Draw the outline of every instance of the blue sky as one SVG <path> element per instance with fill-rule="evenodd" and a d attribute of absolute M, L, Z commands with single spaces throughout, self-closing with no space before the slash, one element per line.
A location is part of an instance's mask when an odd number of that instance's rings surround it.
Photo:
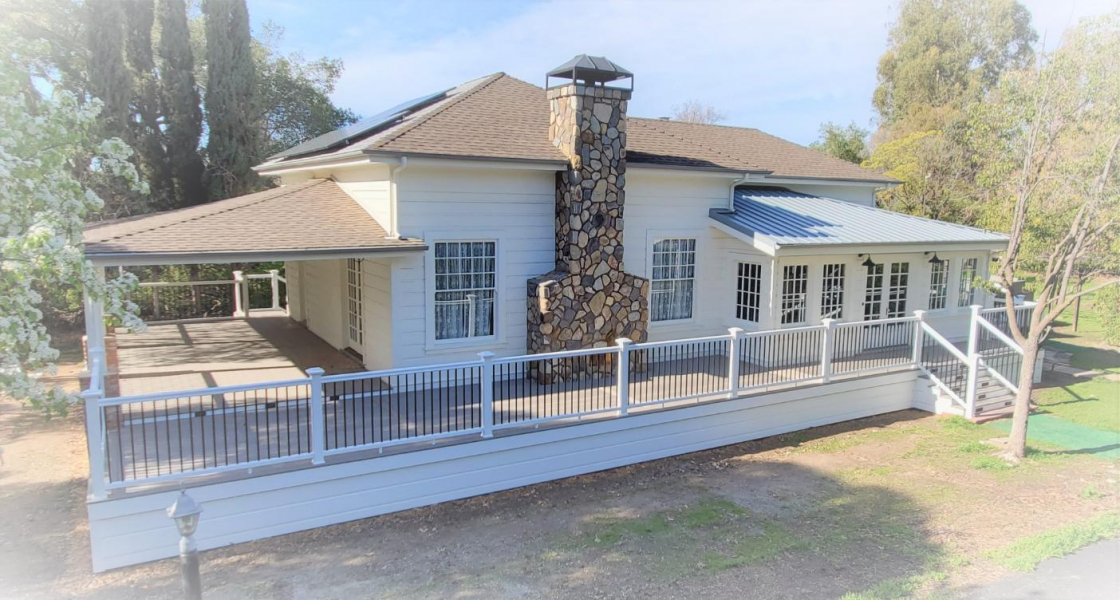
<path fill-rule="evenodd" d="M 629 114 L 648 117 L 669 116 L 674 105 L 693 99 L 712 104 L 727 114 L 725 124 L 755 127 L 802 144 L 815 140 L 821 122 L 850 123 L 873 129 L 872 95 L 877 61 L 883 51 L 896 3 L 888 0 L 808 1 L 610 1 L 556 0 L 514 1 L 480 0 L 409 2 L 405 0 L 248 0 L 254 28 L 269 20 L 285 28 L 282 50 L 343 59 L 346 69 L 332 99 L 362 115 L 372 115 L 401 101 L 499 71 L 541 86 L 544 72 L 580 53 L 604 55 L 635 72 L 635 91 Z M 1038 31 L 1053 48 L 1063 29 L 1083 16 L 1101 14 L 1118 6 L 1118 0 L 1026 0 Z"/>

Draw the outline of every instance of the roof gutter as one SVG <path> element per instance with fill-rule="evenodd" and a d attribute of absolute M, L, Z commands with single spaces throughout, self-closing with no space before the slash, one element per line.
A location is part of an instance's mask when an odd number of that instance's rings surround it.
<path fill-rule="evenodd" d="M 743 173 L 739 179 L 733 181 L 730 185 L 728 211 L 735 212 L 735 192 L 738 185 L 746 183 L 751 179 L 751 173 Z"/>

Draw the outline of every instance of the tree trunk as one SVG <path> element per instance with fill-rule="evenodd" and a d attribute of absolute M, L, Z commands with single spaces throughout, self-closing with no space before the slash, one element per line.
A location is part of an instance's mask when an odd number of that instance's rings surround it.
<path fill-rule="evenodd" d="M 1039 351 L 1039 340 L 1030 335 L 1024 348 L 1023 360 L 1017 384 L 1019 389 L 1014 407 L 1008 450 L 1014 459 L 1019 460 L 1025 459 L 1028 418 L 1030 411 L 1030 402 L 1034 384 L 1033 378 L 1035 364 Z"/>
<path fill-rule="evenodd" d="M 1073 331 L 1077 333 L 1079 326 L 1079 319 L 1080 315 L 1082 298 L 1079 295 L 1075 300 L 1073 322 Z M 1079 274 L 1078 279 L 1078 288 L 1077 292 L 1080 294 L 1084 286 L 1084 275 Z"/>

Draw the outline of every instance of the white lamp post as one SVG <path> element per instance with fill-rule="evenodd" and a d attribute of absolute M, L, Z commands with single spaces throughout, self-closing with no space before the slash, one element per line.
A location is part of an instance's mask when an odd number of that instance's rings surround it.
<path fill-rule="evenodd" d="M 181 492 L 176 502 L 167 509 L 168 516 L 173 519 L 181 537 L 179 545 L 182 581 L 185 597 L 189 600 L 201 600 L 201 586 L 198 552 L 193 536 L 197 528 L 202 508 L 186 492 Z"/>

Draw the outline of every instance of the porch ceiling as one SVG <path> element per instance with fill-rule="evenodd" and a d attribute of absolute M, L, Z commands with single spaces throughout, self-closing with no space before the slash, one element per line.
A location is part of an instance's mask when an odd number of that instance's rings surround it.
<path fill-rule="evenodd" d="M 424 241 L 412 239 L 388 239 L 386 231 L 332 180 L 315 179 L 261 192 L 183 209 L 90 224 L 84 230 L 85 255 L 97 265 L 256 261 L 355 256 L 426 250 Z"/>
<path fill-rule="evenodd" d="M 709 216 L 719 224 L 754 243 L 772 250 L 794 248 L 826 250 L 830 247 L 865 247 L 921 245 L 926 249 L 941 249 L 946 245 L 959 245 L 996 250 L 1005 249 L 1008 239 L 1006 235 L 966 226 L 913 216 L 834 199 L 793 192 L 782 188 L 739 188 L 735 194 L 734 211 L 712 209 Z"/>

